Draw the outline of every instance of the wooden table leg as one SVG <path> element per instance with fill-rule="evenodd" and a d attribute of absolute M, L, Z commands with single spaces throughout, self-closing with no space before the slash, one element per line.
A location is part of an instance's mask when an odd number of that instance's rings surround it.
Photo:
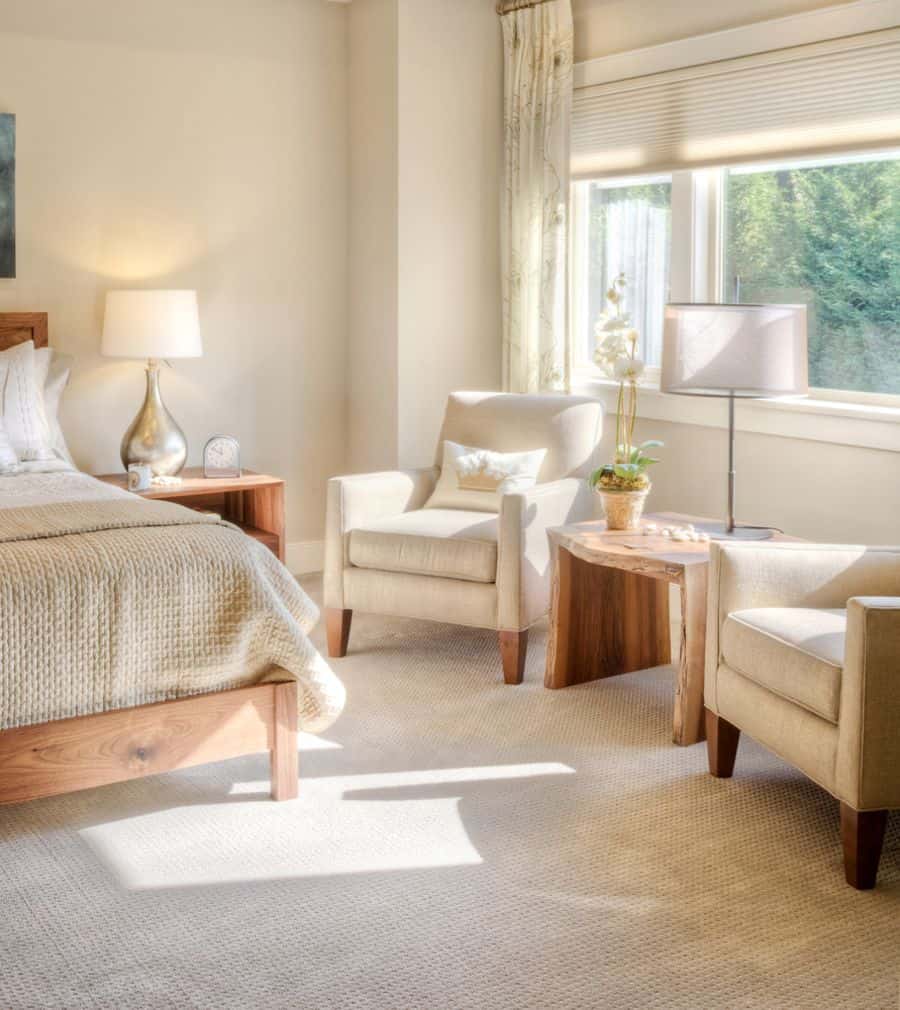
<path fill-rule="evenodd" d="M 555 564 L 550 636 L 544 687 L 555 689 L 661 665 L 671 662 L 668 593 L 668 584 L 664 580 L 584 561 L 559 547 Z"/>
<path fill-rule="evenodd" d="M 694 565 L 685 568 L 681 588 L 681 649 L 676 690 L 673 739 L 676 744 L 686 746 L 705 740 L 704 711 L 703 703 L 707 602 L 708 565 Z"/>
<path fill-rule="evenodd" d="M 280 561 L 285 562 L 284 497 L 284 484 L 278 484 L 250 489 L 243 492 L 244 496 L 243 510 L 246 523 L 273 535 L 275 539 L 274 550 Z"/>

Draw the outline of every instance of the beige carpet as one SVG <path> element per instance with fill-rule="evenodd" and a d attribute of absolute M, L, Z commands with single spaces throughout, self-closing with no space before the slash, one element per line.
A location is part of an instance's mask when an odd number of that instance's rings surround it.
<path fill-rule="evenodd" d="M 544 635 L 535 633 L 524 686 L 502 686 L 493 634 L 362 616 L 355 622 L 350 657 L 334 666 L 348 685 L 349 709 L 324 741 L 303 740 L 301 800 L 276 806 L 267 799 L 267 759 L 263 756 L 0 810 L 0 1008 L 67 1008 L 288 1008 L 526 1010 L 533 1008 L 897 1008 L 900 949 L 900 817 L 890 819 L 879 890 L 858 894 L 842 883 L 835 802 L 749 741 L 742 742 L 735 780 L 719 783 L 706 775 L 704 748 L 679 749 L 670 744 L 671 670 L 665 669 L 551 694 L 541 687 Z"/>

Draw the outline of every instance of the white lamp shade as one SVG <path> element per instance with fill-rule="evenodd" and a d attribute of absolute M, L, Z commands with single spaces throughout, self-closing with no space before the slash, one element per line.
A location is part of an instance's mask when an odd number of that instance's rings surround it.
<path fill-rule="evenodd" d="M 107 292 L 101 348 L 102 355 L 136 358 L 181 358 L 202 356 L 202 348 L 196 292 L 189 290 L 117 290 Z"/>
<path fill-rule="evenodd" d="M 663 338 L 661 391 L 679 394 L 748 397 L 770 397 L 808 394 L 808 374 L 806 307 L 802 305 L 747 305 L 676 304 L 666 306 Z"/>

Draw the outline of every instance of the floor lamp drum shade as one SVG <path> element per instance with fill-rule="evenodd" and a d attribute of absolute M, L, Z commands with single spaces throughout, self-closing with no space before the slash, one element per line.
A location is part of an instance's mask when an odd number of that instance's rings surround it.
<path fill-rule="evenodd" d="M 805 395 L 808 390 L 806 307 L 802 305 L 726 305 L 672 304 L 665 308 L 661 386 L 663 392 L 692 395 L 730 396 L 752 398 Z"/>
<path fill-rule="evenodd" d="M 713 538 L 764 539 L 772 535 L 767 527 L 738 526 L 735 519 L 735 399 L 806 395 L 808 390 L 807 326 L 806 307 L 802 305 L 768 305 L 670 304 L 665 311 L 661 376 L 661 390 L 667 393 L 727 397 L 729 409 L 728 519 L 708 529 Z"/>
<path fill-rule="evenodd" d="M 149 464 L 155 476 L 173 476 L 179 473 L 187 460 L 188 447 L 184 434 L 162 401 L 159 386 L 159 360 L 202 356 L 202 348 L 196 292 L 189 290 L 115 290 L 107 293 L 101 350 L 106 356 L 147 359 L 147 386 L 144 404 L 123 437 L 120 453 L 124 468 L 134 463 Z"/>

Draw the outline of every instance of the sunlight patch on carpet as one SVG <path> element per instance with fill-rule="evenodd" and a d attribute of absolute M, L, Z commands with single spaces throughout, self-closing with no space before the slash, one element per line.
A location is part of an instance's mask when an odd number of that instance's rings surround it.
<path fill-rule="evenodd" d="M 458 807 L 477 789 L 494 782 L 575 773 L 568 765 L 549 763 L 441 769 L 301 779 L 301 796 L 295 801 L 276 803 L 267 797 L 268 781 L 236 783 L 228 801 L 182 806 L 82 828 L 79 834 L 121 887 L 127 890 L 182 888 L 255 881 L 324 877 L 479 865 L 483 859 L 465 829 Z"/>

